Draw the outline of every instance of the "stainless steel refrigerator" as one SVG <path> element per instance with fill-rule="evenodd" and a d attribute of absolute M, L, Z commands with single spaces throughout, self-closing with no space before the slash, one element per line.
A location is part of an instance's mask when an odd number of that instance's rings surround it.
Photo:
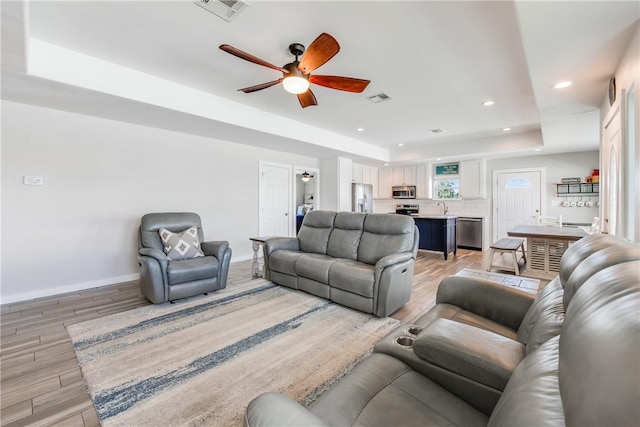
<path fill-rule="evenodd" d="M 353 183 L 351 197 L 352 195 L 352 205 L 351 207 L 353 212 L 373 212 L 373 188 L 371 184 L 363 184 Z"/>

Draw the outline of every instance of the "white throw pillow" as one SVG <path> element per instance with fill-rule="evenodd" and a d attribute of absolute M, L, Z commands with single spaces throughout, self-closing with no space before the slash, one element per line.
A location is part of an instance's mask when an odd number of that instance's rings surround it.
<path fill-rule="evenodd" d="M 195 258 L 204 256 L 204 254 L 200 248 L 200 243 L 196 226 L 178 233 L 174 233 L 164 228 L 159 229 L 159 234 L 164 246 L 164 252 L 170 260 L 177 260 Z"/>

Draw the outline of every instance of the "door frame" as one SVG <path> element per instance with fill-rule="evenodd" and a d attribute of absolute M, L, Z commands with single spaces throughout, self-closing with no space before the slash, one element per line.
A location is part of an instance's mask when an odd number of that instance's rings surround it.
<path fill-rule="evenodd" d="M 292 197 L 292 165 L 260 160 L 259 162 L 258 181 L 258 190 L 259 194 L 258 207 L 258 235 L 263 236 L 264 231 L 262 207 L 266 201 L 264 199 L 265 195 L 263 180 L 261 178 L 264 171 L 264 167 L 274 167 L 286 169 L 288 170 L 287 187 L 288 194 L 287 201 L 287 211 L 290 218 L 293 216 Z M 291 221 L 289 221 L 288 234 L 291 237 L 292 233 Z"/>
<path fill-rule="evenodd" d="M 491 231 L 492 241 L 497 241 L 498 219 L 497 211 L 498 187 L 498 175 L 504 173 L 540 172 L 540 216 L 546 216 L 547 207 L 546 168 L 544 167 L 536 167 L 532 168 L 524 168 L 510 169 L 492 170 L 492 205 L 491 209 L 492 219 L 492 229 Z"/>
<path fill-rule="evenodd" d="M 626 188 L 627 162 L 633 162 L 631 159 L 624 161 L 627 155 L 626 130 L 626 90 L 621 88 L 620 95 L 611 106 L 602 123 L 601 133 L 600 160 L 600 231 L 612 235 L 610 227 L 612 213 L 610 209 L 611 193 L 615 192 L 614 199 L 616 203 L 614 215 L 614 226 L 613 234 L 622 236 L 626 236 L 627 232 L 626 228 L 627 220 L 624 213 L 627 209 L 627 193 L 622 189 Z M 611 152 L 613 147 L 616 152 L 616 178 L 613 184 L 610 178 Z M 619 140 L 616 148 L 610 143 L 609 136 L 609 129 L 616 126 L 619 128 Z"/>
<path fill-rule="evenodd" d="M 320 170 L 315 167 L 310 167 L 294 165 L 292 178 L 293 184 L 291 195 L 291 201 L 294 211 L 291 220 L 292 226 L 291 230 L 295 230 L 296 226 L 296 208 L 295 199 L 297 192 L 297 186 L 298 184 L 297 175 L 301 175 L 304 171 L 311 173 L 313 176 L 314 190 L 314 210 L 318 210 L 321 209 L 319 192 L 320 184 Z"/>

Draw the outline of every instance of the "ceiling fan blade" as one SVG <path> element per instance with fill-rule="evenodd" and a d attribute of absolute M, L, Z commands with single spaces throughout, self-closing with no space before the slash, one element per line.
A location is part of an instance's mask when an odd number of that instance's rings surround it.
<path fill-rule="evenodd" d="M 238 91 L 242 91 L 245 93 L 250 93 L 264 89 L 268 88 L 282 82 L 283 78 L 281 78 L 274 81 L 264 83 L 253 86 L 240 89 L 238 89 Z"/>
<path fill-rule="evenodd" d="M 318 75 L 312 75 L 308 77 L 311 84 L 312 83 L 334 89 L 351 92 L 360 93 L 367 87 L 370 82 L 369 80 L 338 76 Z"/>
<path fill-rule="evenodd" d="M 297 95 L 299 101 L 302 108 L 305 108 L 309 106 L 317 105 L 317 102 L 315 97 L 311 89 L 309 89 L 305 92 Z"/>
<path fill-rule="evenodd" d="M 332 36 L 326 33 L 322 33 L 311 43 L 304 53 L 299 63 L 298 68 L 303 74 L 308 74 L 319 67 L 324 64 L 339 52 L 340 47 L 336 39 Z"/>
<path fill-rule="evenodd" d="M 237 57 L 253 63 L 267 67 L 284 73 L 289 73 L 289 71 L 285 69 L 272 64 L 265 61 L 257 57 L 245 52 L 241 50 L 226 44 L 223 44 L 218 47 L 222 50 Z"/>

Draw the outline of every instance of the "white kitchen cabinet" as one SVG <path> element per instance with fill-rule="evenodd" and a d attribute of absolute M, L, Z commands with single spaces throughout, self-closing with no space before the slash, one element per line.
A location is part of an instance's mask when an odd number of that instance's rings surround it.
<path fill-rule="evenodd" d="M 378 168 L 374 167 L 370 167 L 369 170 L 369 182 L 364 182 L 372 184 L 373 188 L 373 197 L 374 199 L 379 197 L 379 192 L 378 188 L 379 184 L 378 175 Z"/>
<path fill-rule="evenodd" d="M 359 164 L 353 163 L 352 166 L 352 182 L 357 183 L 364 183 L 363 178 L 363 174 L 365 166 Z"/>
<path fill-rule="evenodd" d="M 391 181 L 392 186 L 402 185 L 404 182 L 404 167 L 402 166 L 392 167 L 392 183 Z"/>
<path fill-rule="evenodd" d="M 460 163 L 460 195 L 462 199 L 481 199 L 486 198 L 486 162 L 484 158 L 479 160 L 461 161 Z"/>
<path fill-rule="evenodd" d="M 415 164 L 410 166 L 404 166 L 404 182 L 408 185 L 416 185 L 416 168 Z"/>
<path fill-rule="evenodd" d="M 379 185 L 378 180 L 378 168 L 370 166 L 353 163 L 352 182 L 356 183 L 371 184 L 373 188 L 373 197 L 378 199 L 378 189 Z"/>
<path fill-rule="evenodd" d="M 362 175 L 362 181 L 360 181 L 364 184 L 372 184 L 371 179 L 371 170 L 372 168 L 368 166 L 363 166 Z"/>
<path fill-rule="evenodd" d="M 430 175 L 429 173 L 430 169 L 430 165 L 426 164 L 421 165 L 416 165 L 416 198 L 431 198 Z"/>
<path fill-rule="evenodd" d="M 390 167 L 378 168 L 378 198 L 391 198 L 392 194 L 393 178 L 393 168 Z"/>
<path fill-rule="evenodd" d="M 398 166 L 392 168 L 392 185 L 416 185 L 416 166 L 412 165 L 413 166 Z"/>

